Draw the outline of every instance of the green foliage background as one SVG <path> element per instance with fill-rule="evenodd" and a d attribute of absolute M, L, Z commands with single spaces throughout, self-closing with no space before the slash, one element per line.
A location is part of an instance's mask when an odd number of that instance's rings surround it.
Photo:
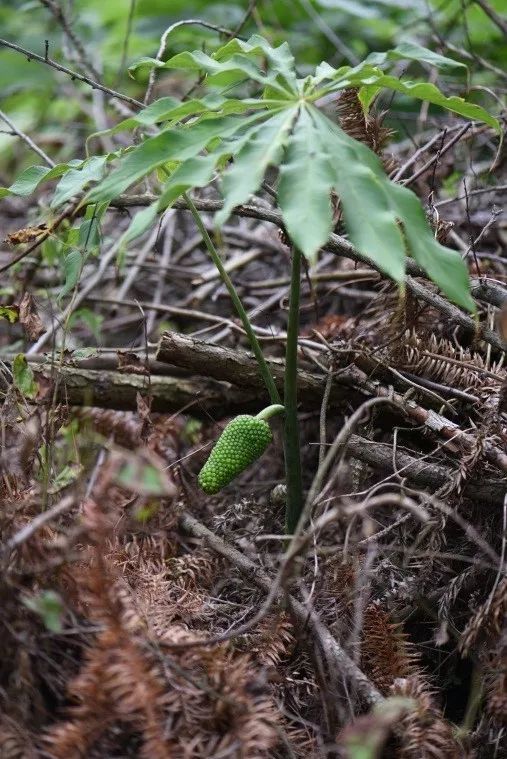
<path fill-rule="evenodd" d="M 50 207 L 54 210 L 93 181 L 97 183 L 84 200 L 97 206 L 74 236 L 64 258 L 65 279 L 59 300 L 76 288 L 87 256 L 97 250 L 100 219 L 110 201 L 154 171 L 162 185 L 159 200 L 138 214 L 120 244 L 125 245 L 147 229 L 159 214 L 190 188 L 206 186 L 221 169 L 224 209 L 215 219 L 221 225 L 233 209 L 257 191 L 269 166 L 280 166 L 277 199 L 289 237 L 311 262 L 332 231 L 331 192 L 338 193 L 349 238 L 359 251 L 401 285 L 404 281 L 406 248 L 447 297 L 472 312 L 475 308 L 467 286 L 468 270 L 458 253 L 439 247 L 414 194 L 389 182 L 376 155 L 347 135 L 318 109 L 345 87 L 359 87 L 359 98 L 366 109 L 380 91 L 394 128 L 408 135 L 422 101 L 500 129 L 488 97 L 498 110 L 497 96 L 487 85 L 503 61 L 483 62 L 479 53 L 482 44 L 505 55 L 504 46 L 493 44 L 498 28 L 479 7 L 490 28 L 473 39 L 475 4 L 443 2 L 432 7 L 426 2 L 397 0 L 352 3 L 341 0 L 302 0 L 289 4 L 283 0 L 249 2 L 247 7 L 235 4 L 172 3 L 168 15 L 165 3 L 131 0 L 127 3 L 73 2 L 52 6 L 37 2 L 3 8 L 4 27 L 18 44 L 37 55 L 43 52 L 134 98 L 137 108 L 145 93 L 149 107 L 113 127 L 96 100 L 105 96 L 96 89 L 84 99 L 72 79 L 25 57 L 19 68 L 20 52 L 3 49 L 3 93 L 10 116 L 21 130 L 37 130 L 39 140 L 50 145 L 57 165 L 42 154 L 49 166 L 25 165 L 25 154 L 9 153 L 11 136 L 5 129 L 0 144 L 0 171 L 5 163 L 6 180 L 0 175 L 0 195 L 30 195 L 41 182 L 61 177 Z M 104 177 L 115 146 L 104 142 L 97 156 L 89 147 L 90 137 L 111 135 L 127 129 L 134 133 L 114 154 L 119 164 Z M 169 126 L 138 144 L 136 129 L 163 123 Z M 480 65 L 479 81 L 461 59 Z M 14 185 L 7 182 L 14 163 L 17 171 Z M 163 34 L 164 48 L 153 58 Z M 231 156 L 235 162 L 231 170 L 225 168 Z M 85 143 L 88 161 L 81 164 Z M 119 116 L 126 110 L 116 103 Z"/>
<path fill-rule="evenodd" d="M 470 49 L 505 70 L 507 63 L 507 50 L 500 31 L 474 3 L 450 0 L 262 0 L 244 32 L 260 31 L 274 46 L 287 39 L 298 63 L 300 76 L 324 59 L 334 66 L 348 63 L 332 43 L 332 34 L 337 35 L 356 58 L 361 60 L 369 51 L 388 49 L 403 41 L 427 42 L 430 30 L 458 48 Z M 0 48 L 0 92 L 3 108 L 21 129 L 41 129 L 49 136 L 67 123 L 79 119 L 86 131 L 86 123 L 91 121 L 77 99 L 68 98 L 53 70 L 28 61 L 17 53 Z M 130 4 L 129 0 L 76 0 L 69 4 L 75 29 L 97 67 L 102 71 L 107 84 L 135 94 L 140 89 L 128 77 L 126 67 L 121 71 Z M 170 24 L 185 18 L 200 18 L 232 28 L 239 24 L 248 6 L 248 2 L 219 2 L 172 0 L 136 0 L 126 58 L 127 66 L 142 56 L 155 54 L 163 31 Z M 62 34 L 47 10 L 37 1 L 4 0 L 0 5 L 0 36 L 40 54 L 44 53 L 44 40 L 49 40 L 49 56 L 62 61 Z M 216 33 L 196 26 L 178 28 L 171 37 L 168 56 L 181 51 L 201 47 L 211 52 L 220 42 Z M 0 132 L 0 168 L 8 174 L 2 178 L 2 183 L 13 179 L 12 137 Z M 75 157 L 74 146 L 69 137 L 58 160 Z M 475 82 L 488 85 L 494 74 L 483 70 L 473 78 Z M 490 0 L 490 4 L 500 13 L 507 13 L 507 0 Z M 316 12 L 326 28 L 321 29 L 312 17 Z M 31 157 L 27 156 L 25 165 L 16 164 L 17 171 L 30 163 Z M 431 8 L 431 19 L 428 23 L 428 12 Z"/>

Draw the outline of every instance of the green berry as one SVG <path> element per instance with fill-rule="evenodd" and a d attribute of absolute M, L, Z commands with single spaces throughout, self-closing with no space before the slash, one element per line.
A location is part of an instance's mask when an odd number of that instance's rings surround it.
<path fill-rule="evenodd" d="M 227 424 L 211 452 L 209 457 L 198 477 L 199 486 L 208 494 L 214 494 L 223 488 L 262 455 L 272 439 L 272 434 L 268 423 L 263 419 L 249 415 L 240 415 Z"/>

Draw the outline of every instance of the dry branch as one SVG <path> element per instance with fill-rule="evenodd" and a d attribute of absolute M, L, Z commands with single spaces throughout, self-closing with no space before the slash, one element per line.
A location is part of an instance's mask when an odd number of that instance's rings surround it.
<path fill-rule="evenodd" d="M 177 333 L 165 333 L 161 339 L 157 353 L 157 359 L 176 365 L 198 374 L 228 381 L 241 387 L 249 387 L 262 388 L 262 382 L 255 359 L 246 352 L 229 349 L 208 344 Z M 423 426 L 434 436 L 452 441 L 466 451 L 473 449 L 475 437 L 462 431 L 459 425 L 433 410 L 424 407 L 377 381 L 369 379 L 366 373 L 354 367 L 340 369 L 335 376 L 329 399 L 331 404 L 339 398 L 343 398 L 343 386 L 358 391 L 367 396 L 390 397 L 393 406 L 406 418 Z M 314 401 L 323 398 L 325 379 L 300 370 L 298 376 L 301 387 L 300 399 Z M 507 472 L 507 455 L 491 442 L 484 442 L 484 452 L 487 460 L 502 471 Z M 268 362 L 278 388 L 283 389 L 284 367 L 282 363 Z"/>
<path fill-rule="evenodd" d="M 211 377 L 217 380 L 225 380 L 239 387 L 262 389 L 264 385 L 257 363 L 253 355 L 244 351 L 231 349 L 206 343 L 176 332 L 166 332 L 161 338 L 156 356 L 157 360 L 183 368 L 195 374 Z M 325 385 L 324 379 L 304 370 L 298 370 L 299 393 L 302 400 L 315 404 L 321 402 Z M 283 362 L 268 361 L 268 366 L 278 389 L 283 390 L 285 368 Z M 356 371 L 340 373 L 340 384 L 349 384 L 353 386 L 357 382 Z M 331 395 L 331 400 L 343 395 L 343 391 L 335 385 Z"/>
<path fill-rule="evenodd" d="M 156 376 L 150 377 L 129 372 L 88 370 L 66 366 L 57 367 L 34 365 L 35 378 L 54 382 L 57 378 L 57 400 L 62 403 L 78 406 L 95 406 L 123 410 L 136 410 L 138 393 L 153 398 L 152 408 L 154 412 L 178 412 L 185 408 L 193 415 L 222 417 L 246 409 L 259 410 L 263 404 L 257 393 L 236 389 L 216 381 L 203 379 L 195 380 L 182 377 Z M 50 401 L 52 393 L 48 393 L 47 397 Z"/>
<path fill-rule="evenodd" d="M 405 478 L 419 487 L 436 490 L 448 484 L 453 474 L 447 467 L 420 456 L 416 457 L 397 450 L 394 458 L 392 446 L 375 441 L 371 441 L 361 436 L 353 434 L 349 440 L 347 449 L 349 456 L 361 460 L 377 470 L 390 474 L 394 473 L 393 464 L 393 458 L 396 465 L 396 473 Z M 465 494 L 485 503 L 502 506 L 507 488 L 506 480 L 487 479 L 483 478 L 478 482 L 471 481 L 465 484 Z"/>
<path fill-rule="evenodd" d="M 116 354 L 80 360 L 77 366 L 42 364 L 40 356 L 28 357 L 37 377 L 47 383 L 57 381 L 57 399 L 70 405 L 132 410 L 137 408 L 136 394 L 153 397 L 152 410 L 156 412 L 177 412 L 188 408 L 192 415 L 219 418 L 241 412 L 246 413 L 260 410 L 269 400 L 259 375 L 255 359 L 247 352 L 207 344 L 177 333 L 167 333 L 161 338 L 156 360 L 149 360 L 150 376 L 115 370 L 117 359 Z M 365 396 L 388 396 L 398 411 L 418 424 L 423 424 L 432 434 L 462 443 L 465 448 L 472 444 L 474 436 L 462 432 L 457 425 L 434 411 L 423 407 L 367 377 L 362 371 L 354 367 L 337 373 L 332 388 L 329 405 L 339 405 L 351 388 Z M 436 489 L 450 482 L 453 472 L 449 467 L 396 451 L 396 466 L 401 475 L 418 487 Z M 393 452 L 391 446 L 352 435 L 348 447 L 348 454 L 386 473 L 393 473 Z M 318 409 L 325 390 L 325 378 L 301 370 L 298 376 L 301 402 L 307 408 Z M 490 479 L 479 484 L 472 481 L 466 485 L 465 494 L 491 504 L 502 504 L 507 485 L 501 480 Z M 491 462 L 503 469 L 505 454 L 490 444 L 486 453 Z M 278 386 L 282 388 L 284 367 L 283 363 L 271 361 L 269 365 Z M 199 376 L 182 376 L 182 370 Z M 48 392 L 44 397 L 50 399 L 53 394 Z"/>
<path fill-rule="evenodd" d="M 34 60 L 49 66 L 54 69 L 65 74 L 70 77 L 72 81 L 78 80 L 88 85 L 93 89 L 100 90 L 113 97 L 126 102 L 133 106 L 141 108 L 143 104 L 135 99 L 109 88 L 94 80 L 51 59 L 24 48 L 7 40 L 0 39 L 0 46 L 8 48 L 20 53 L 29 60 Z"/>
<path fill-rule="evenodd" d="M 323 624 L 312 615 L 302 602 L 281 590 L 278 597 L 280 602 L 288 604 L 289 609 L 297 624 L 303 630 L 310 630 L 314 636 L 314 642 L 324 650 L 326 661 L 334 666 L 336 670 L 334 674 L 337 681 L 341 680 L 355 691 L 363 700 L 372 705 L 382 700 L 382 696 L 372 683 L 350 658 Z M 192 516 L 185 513 L 180 517 L 180 526 L 186 532 L 204 541 L 207 546 L 224 557 L 240 570 L 248 579 L 268 594 L 271 590 L 273 580 L 267 575 L 253 562 L 233 547 L 229 545 Z"/>
<path fill-rule="evenodd" d="M 473 318 L 434 292 L 425 285 L 417 281 L 414 277 L 428 278 L 412 258 L 406 258 L 407 281 L 407 287 L 414 295 L 431 305 L 462 328 L 482 338 L 494 348 L 503 351 L 505 346 L 498 334 L 487 327 L 477 324 Z M 332 234 L 323 249 L 338 255 L 344 256 L 356 262 L 370 266 L 384 276 L 379 267 L 356 250 L 350 242 L 340 235 Z M 234 213 L 239 216 L 254 218 L 272 223 L 282 229 L 284 228 L 281 212 L 254 205 L 242 205 L 235 208 Z M 496 285 L 491 290 L 488 284 L 478 280 L 472 282 L 472 293 L 486 302 L 497 305 L 504 296 L 507 300 L 507 293 Z M 142 195 L 121 196 L 112 202 L 111 205 L 120 208 L 150 205 L 158 199 L 155 195 L 146 194 Z M 198 210 L 206 212 L 214 212 L 221 209 L 223 204 L 221 200 L 195 199 L 195 205 Z M 174 203 L 174 207 L 188 210 L 185 201 L 179 200 Z"/>

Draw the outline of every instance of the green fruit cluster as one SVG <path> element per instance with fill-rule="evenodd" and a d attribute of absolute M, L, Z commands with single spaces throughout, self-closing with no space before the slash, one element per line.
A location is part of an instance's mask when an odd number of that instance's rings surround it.
<path fill-rule="evenodd" d="M 198 482 L 203 491 L 209 494 L 217 493 L 262 455 L 272 439 L 272 434 L 268 423 L 263 419 L 249 415 L 240 415 L 227 424 L 212 451 L 207 461 L 198 476 Z"/>

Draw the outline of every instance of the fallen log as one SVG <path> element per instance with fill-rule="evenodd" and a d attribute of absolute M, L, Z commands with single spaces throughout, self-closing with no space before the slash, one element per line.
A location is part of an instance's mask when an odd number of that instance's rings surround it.
<path fill-rule="evenodd" d="M 239 387 L 264 390 L 264 383 L 254 356 L 246 351 L 206 343 L 176 332 L 166 332 L 161 337 L 156 354 L 157 361 L 168 363 L 184 369 L 193 374 L 227 381 Z M 300 399 L 306 403 L 320 404 L 325 389 L 325 377 L 316 375 L 304 370 L 298 370 L 298 388 Z M 268 367 L 278 389 L 283 392 L 285 366 L 282 361 L 267 360 Z M 340 385 L 357 386 L 357 371 L 353 368 L 340 373 Z M 332 391 L 331 400 L 338 397 L 343 398 L 343 389 L 334 384 Z"/>
<path fill-rule="evenodd" d="M 152 411 L 176 413 L 184 410 L 195 417 L 220 418 L 240 412 L 260 410 L 264 402 L 258 392 L 242 390 L 211 379 L 196 379 L 181 377 L 146 375 L 116 371 L 92 370 L 76 367 L 35 364 L 33 368 L 36 380 L 48 388 L 40 402 L 52 401 L 52 389 L 56 387 L 56 397 L 58 402 L 73 406 L 95 406 L 120 410 L 137 410 L 137 395 L 152 397 Z"/>
<path fill-rule="evenodd" d="M 157 361 L 166 362 L 184 368 L 191 373 L 222 380 L 226 379 L 234 385 L 247 388 L 254 387 L 263 392 L 263 381 L 254 357 L 246 352 L 208 344 L 178 333 L 166 332 L 161 338 L 156 355 Z M 473 451 L 476 440 L 474 436 L 463 431 L 458 424 L 431 408 L 427 408 L 399 393 L 394 391 L 392 386 L 370 379 L 365 372 L 355 366 L 346 366 L 335 372 L 329 396 L 329 406 L 333 405 L 337 398 L 344 398 L 344 387 L 367 397 L 389 397 L 397 412 L 413 423 L 424 426 L 428 433 L 437 438 L 447 440 L 462 453 Z M 310 400 L 314 403 L 323 397 L 325 376 L 320 377 L 299 369 L 298 378 L 300 389 L 299 395 L 302 402 Z M 492 442 L 484 441 L 483 448 L 486 460 L 503 472 L 507 472 L 507 454 Z M 283 389 L 284 364 L 280 362 L 268 361 L 268 366 L 278 388 Z"/>
<path fill-rule="evenodd" d="M 397 450 L 394 459 L 396 467 L 396 474 L 421 488 L 427 488 L 434 491 L 450 483 L 454 474 L 450 468 L 440 463 L 435 463 L 434 459 L 421 456 L 414 456 Z M 347 455 L 366 463 L 374 469 L 389 474 L 394 474 L 393 460 L 393 447 L 389 444 L 369 440 L 356 434 L 352 434 L 347 445 Z M 507 491 L 507 479 L 481 478 L 481 481 L 473 480 L 464 484 L 464 494 L 469 497 L 488 504 L 497 505 L 502 505 Z"/>

